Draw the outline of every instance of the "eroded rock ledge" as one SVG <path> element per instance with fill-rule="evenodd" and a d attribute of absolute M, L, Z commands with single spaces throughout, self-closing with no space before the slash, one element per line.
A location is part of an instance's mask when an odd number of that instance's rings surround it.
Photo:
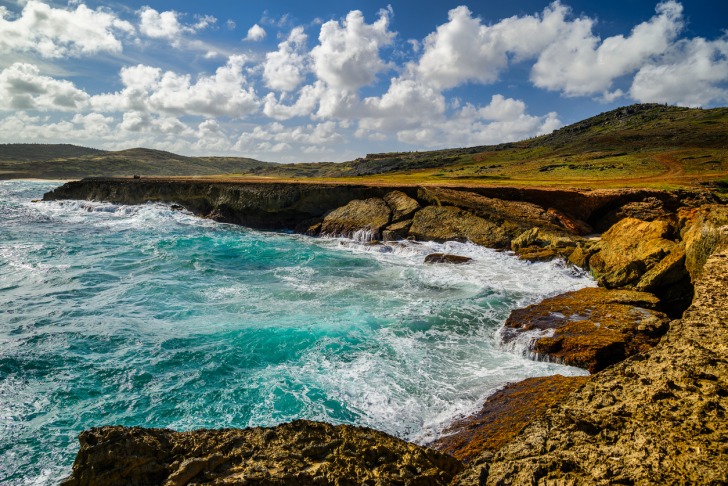
<path fill-rule="evenodd" d="M 728 481 L 725 413 L 728 390 L 726 362 L 728 347 L 728 256 L 723 248 L 728 242 L 728 208 L 705 192 L 632 190 L 590 191 L 496 188 L 393 187 L 350 185 L 204 182 L 200 181 L 103 179 L 70 183 L 46 195 L 44 199 L 92 199 L 131 204 L 158 201 L 179 204 L 199 215 L 255 228 L 291 229 L 312 235 L 342 235 L 374 240 L 466 240 L 486 246 L 512 250 L 523 259 L 538 260 L 560 257 L 593 273 L 601 287 L 561 295 L 513 312 L 502 334 L 506 343 L 526 337 L 533 356 L 580 366 L 595 373 L 589 378 L 548 377 L 510 385 L 490 398 L 480 413 L 454 424 L 448 435 L 433 445 L 468 463 L 468 467 L 452 484 L 585 484 L 682 483 L 721 484 Z M 212 453 L 226 440 L 211 431 L 190 432 L 188 437 L 168 431 L 144 431 L 140 429 L 103 428 L 81 434 L 82 446 L 71 481 L 100 470 L 97 466 L 109 449 L 133 436 L 126 453 L 134 455 L 148 440 L 174 437 L 173 454 L 144 459 L 143 464 L 165 464 L 166 477 L 188 477 L 195 482 L 213 481 L 218 467 L 230 472 L 233 464 L 279 473 L 280 463 L 300 475 L 311 468 L 298 451 L 276 453 L 272 463 L 260 452 L 261 464 L 230 454 L 224 462 Z M 327 476 L 271 476 L 267 479 L 233 473 L 224 480 L 233 484 L 442 484 L 457 467 L 445 466 L 441 474 L 419 476 L 407 465 L 412 452 L 397 451 L 381 464 L 391 464 L 372 477 L 367 457 L 343 461 L 329 450 Z M 339 444 L 340 428 L 309 423 L 305 426 L 324 431 L 318 442 Z M 463 261 L 456 255 L 438 255 L 433 262 Z M 287 434 L 293 438 L 297 432 L 285 424 L 272 430 Z M 374 442 L 390 443 L 383 433 Z M 119 440 L 102 439 L 110 434 Z"/>

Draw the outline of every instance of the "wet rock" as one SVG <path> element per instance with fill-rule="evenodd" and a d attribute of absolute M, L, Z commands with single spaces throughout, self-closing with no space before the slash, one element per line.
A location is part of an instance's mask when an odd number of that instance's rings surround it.
<path fill-rule="evenodd" d="M 530 347 L 531 351 L 540 357 L 583 368 L 593 373 L 600 371 L 632 355 L 646 351 L 657 344 L 669 326 L 669 317 L 662 313 L 648 308 L 658 305 L 658 299 L 651 294 L 625 290 L 609 290 L 601 288 L 586 288 L 547 299 L 537 304 L 512 311 L 501 332 L 503 343 L 513 345 L 519 341 Z"/>
<path fill-rule="evenodd" d="M 401 191 L 390 191 L 383 198 L 392 211 L 391 223 L 397 223 L 407 219 L 411 219 L 413 215 L 420 207 L 418 202 Z"/>
<path fill-rule="evenodd" d="M 643 275 L 650 270 L 666 256 L 679 246 L 672 240 L 674 229 L 670 222 L 662 220 L 647 222 L 632 218 L 626 218 L 613 225 L 607 232 L 603 234 L 601 240 L 594 248 L 596 252 L 590 257 L 589 264 L 592 271 L 600 284 L 608 288 L 617 288 L 636 285 Z"/>
<path fill-rule="evenodd" d="M 589 377 L 566 377 L 559 375 L 545 377 L 531 378 L 508 385 L 487 398 L 481 410 L 475 414 L 455 422 L 443 433 L 443 437 L 429 444 L 433 448 L 452 455 L 467 464 L 480 455 L 487 451 L 495 452 L 508 442 L 526 425 L 550 407 L 563 400 L 574 390 L 586 383 Z"/>
<path fill-rule="evenodd" d="M 384 241 L 394 241 L 404 239 L 407 237 L 410 228 L 412 224 L 413 220 L 409 219 L 392 224 L 382 231 L 382 237 Z"/>
<path fill-rule="evenodd" d="M 694 301 L 681 320 L 672 322 L 669 330 L 657 346 L 596 374 L 583 386 L 530 423 L 496 453 L 485 454 L 472 461 L 468 472 L 453 484 L 465 485 L 528 484 L 728 484 L 728 451 L 725 440 L 728 435 L 728 305 L 728 249 L 724 248 L 707 259 L 704 269 L 696 282 Z"/>
<path fill-rule="evenodd" d="M 67 486 L 101 485 L 106 486 L 134 484 L 138 485 L 229 484 L 307 485 L 382 484 L 446 485 L 464 467 L 458 460 L 434 450 L 415 445 L 371 429 L 343 425 L 337 426 L 300 420 L 272 428 L 205 430 L 178 432 L 162 429 L 129 428 L 116 426 L 96 428 L 83 432 L 79 437 L 81 447 L 74 463 L 72 475 L 60 484 Z"/>
<path fill-rule="evenodd" d="M 351 237 L 358 231 L 366 232 L 374 239 L 381 239 L 381 230 L 390 223 L 391 215 L 391 210 L 384 200 L 380 198 L 370 198 L 365 200 L 353 200 L 346 205 L 332 211 L 324 218 L 321 228 L 321 234 L 338 236 Z"/>
<path fill-rule="evenodd" d="M 461 264 L 470 262 L 473 259 L 468 257 L 458 255 L 438 253 L 433 253 L 426 256 L 423 263 L 442 263 Z"/>
<path fill-rule="evenodd" d="M 427 206 L 416 213 L 409 231 L 408 235 L 418 240 L 443 242 L 448 241 L 470 241 L 474 243 L 493 248 L 508 248 L 513 234 L 518 232 L 519 228 L 512 224 L 505 223 L 501 225 L 488 221 L 459 208 L 451 206 Z"/>
<path fill-rule="evenodd" d="M 559 257 L 568 258 L 575 249 L 581 239 L 578 237 L 545 231 L 539 228 L 531 228 L 518 236 L 511 241 L 511 248 L 520 258 L 532 261 L 539 261 L 548 260 Z"/>

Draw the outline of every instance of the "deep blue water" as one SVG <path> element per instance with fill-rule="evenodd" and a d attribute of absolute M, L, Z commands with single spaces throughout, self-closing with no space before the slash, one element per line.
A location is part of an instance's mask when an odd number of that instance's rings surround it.
<path fill-rule="evenodd" d="M 78 446 L 76 434 L 89 427 L 112 424 L 185 429 L 271 425 L 299 418 L 368 425 L 419 443 L 434 437 L 453 417 L 476 410 L 483 398 L 508 381 L 548 374 L 581 374 L 581 370 L 527 359 L 498 347 L 495 333 L 512 309 L 568 289 L 594 285 L 585 275 L 558 263 L 525 263 L 509 255 L 466 244 L 407 243 L 374 247 L 354 241 L 262 232 L 200 219 L 163 205 L 127 206 L 86 202 L 30 202 L 58 184 L 44 182 L 0 181 L 0 484 L 53 484 L 69 473 Z M 470 265 L 424 265 L 424 255 L 441 250 L 474 257 Z"/>

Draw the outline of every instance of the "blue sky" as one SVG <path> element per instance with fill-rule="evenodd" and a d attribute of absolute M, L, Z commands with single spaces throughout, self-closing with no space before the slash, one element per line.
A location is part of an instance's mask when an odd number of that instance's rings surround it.
<path fill-rule="evenodd" d="M 371 152 L 430 149 L 500 143 L 535 136 L 613 108 L 639 101 L 710 107 L 728 105 L 728 3 L 697 0 L 587 2 L 583 0 L 486 2 L 393 0 L 389 2 L 320 0 L 307 2 L 137 1 L 132 2 L 0 0 L 0 142 L 72 143 L 114 150 L 142 146 L 185 154 L 236 155 L 281 162 L 349 160 Z"/>

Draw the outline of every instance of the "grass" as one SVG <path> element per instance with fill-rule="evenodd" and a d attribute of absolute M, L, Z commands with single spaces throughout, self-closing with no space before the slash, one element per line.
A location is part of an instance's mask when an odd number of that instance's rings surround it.
<path fill-rule="evenodd" d="M 83 156 L 10 160 L 0 152 L 0 178 L 17 176 L 20 172 L 30 177 L 69 179 L 90 176 L 201 176 L 219 179 L 245 178 L 251 180 L 297 180 L 344 183 L 375 184 L 499 185 L 596 188 L 640 187 L 670 188 L 712 185 L 717 187 L 728 178 L 728 107 L 705 110 L 649 104 L 619 108 L 562 128 L 548 135 L 513 143 L 422 152 L 400 152 L 373 154 L 345 163 L 315 163 L 277 164 L 236 157 L 186 157 L 164 152 L 145 149 L 89 154 Z M 49 149 L 41 151 L 46 155 L 54 151 Z"/>

